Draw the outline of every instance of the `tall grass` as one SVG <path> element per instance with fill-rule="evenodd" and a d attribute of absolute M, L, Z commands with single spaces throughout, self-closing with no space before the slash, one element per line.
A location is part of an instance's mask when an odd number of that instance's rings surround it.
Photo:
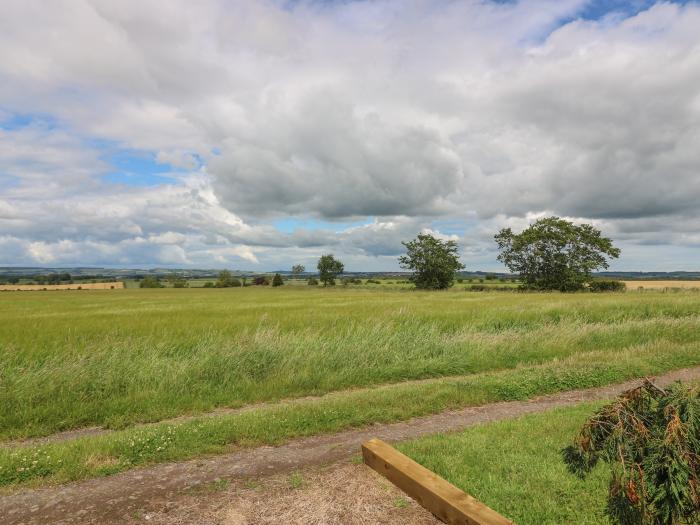
<path fill-rule="evenodd" d="M 0 294 L 0 439 L 37 436 L 82 426 L 101 425 L 115 428 L 228 406 L 234 406 L 422 378 L 473 374 L 584 356 L 591 351 L 604 351 L 613 362 L 618 354 L 642 347 L 653 347 L 672 358 L 677 348 L 700 350 L 700 297 L 695 294 L 642 294 L 578 295 L 445 292 L 425 293 L 395 290 L 319 289 L 294 288 L 273 290 L 256 288 L 213 290 L 181 289 Z"/>
<path fill-rule="evenodd" d="M 560 360 L 508 370 L 475 374 L 469 376 L 399 384 L 340 393 L 331 396 L 270 405 L 243 412 L 169 423 L 159 423 L 47 445 L 0 449 L 0 485 L 38 485 L 48 482 L 63 482 L 110 474 L 145 465 L 229 451 L 234 447 L 248 447 L 265 444 L 276 444 L 291 439 L 359 427 L 372 423 L 387 423 L 461 407 L 499 401 L 528 399 L 535 395 L 604 385 L 648 374 L 654 374 L 681 367 L 700 364 L 700 354 L 696 345 L 657 346 L 652 344 L 617 353 L 614 360 L 609 351 L 590 352 Z"/>

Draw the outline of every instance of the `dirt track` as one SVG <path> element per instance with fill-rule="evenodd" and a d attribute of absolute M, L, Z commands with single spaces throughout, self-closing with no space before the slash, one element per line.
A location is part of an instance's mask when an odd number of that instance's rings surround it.
<path fill-rule="evenodd" d="M 288 473 L 301 468 L 328 464 L 357 455 L 362 442 L 372 437 L 378 437 L 390 442 L 399 441 L 439 432 L 456 431 L 476 424 L 510 418 L 586 401 L 610 398 L 623 391 L 639 384 L 638 380 L 600 388 L 560 393 L 524 401 L 498 403 L 448 412 L 387 425 L 374 425 L 366 428 L 293 441 L 277 447 L 263 447 L 241 450 L 225 455 L 134 470 L 117 475 L 61 486 L 20 491 L 0 498 L 0 521 L 4 525 L 122 523 L 151 509 L 175 505 L 185 493 L 219 480 L 240 480 L 263 477 L 279 473 Z M 662 385 L 678 380 L 700 380 L 700 367 L 667 373 L 656 380 Z"/>

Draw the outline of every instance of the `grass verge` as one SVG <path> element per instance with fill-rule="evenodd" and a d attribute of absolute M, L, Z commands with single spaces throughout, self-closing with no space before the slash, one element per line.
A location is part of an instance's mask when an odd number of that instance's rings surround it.
<path fill-rule="evenodd" d="M 571 442 L 577 431 L 600 403 L 581 405 L 553 410 L 516 419 L 476 426 L 459 433 L 436 435 L 399 444 L 397 448 L 410 457 L 520 525 L 595 525 L 609 524 L 604 513 L 609 475 L 606 465 L 600 465 L 584 481 L 568 472 L 561 458 L 560 450 Z"/>
<path fill-rule="evenodd" d="M 615 352 L 605 351 L 582 354 L 562 360 L 504 371 L 471 375 L 463 378 L 437 380 L 429 382 L 390 386 L 279 406 L 270 406 L 241 413 L 209 418 L 199 418 L 176 424 L 157 424 L 118 431 L 108 435 L 81 438 L 69 442 L 0 451 L 0 486 L 64 482 L 111 474 L 140 466 L 230 451 L 234 446 L 249 447 L 266 444 L 277 444 L 285 440 L 359 427 L 372 423 L 387 423 L 461 407 L 478 405 L 497 401 L 526 399 L 537 395 L 610 384 L 633 378 L 700 364 L 699 343 L 671 345 L 665 342 Z"/>

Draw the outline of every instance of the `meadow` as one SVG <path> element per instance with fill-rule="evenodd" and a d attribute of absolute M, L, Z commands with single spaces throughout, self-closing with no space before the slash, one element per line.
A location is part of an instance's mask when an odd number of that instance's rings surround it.
<path fill-rule="evenodd" d="M 399 289 L 288 287 L 277 288 L 163 289 L 42 292 L 7 292 L 0 294 L 0 407 L 0 441 L 45 435 L 94 425 L 119 430 L 110 434 L 49 445 L 0 450 L 0 485 L 39 480 L 65 481 L 110 473 L 139 465 L 229 450 L 231 446 L 250 446 L 381 422 L 396 421 L 453 408 L 617 382 L 640 376 L 700 364 L 700 294 L 692 292 L 666 293 L 582 294 L 478 292 L 420 292 Z M 174 423 L 162 420 L 185 415 L 199 415 L 220 407 L 253 406 L 249 411 Z M 24 460 L 45 455 L 32 467 L 17 473 Z M 108 458 L 103 462 L 87 461 L 91 457 Z M 285 400 L 304 398 L 291 404 Z"/>

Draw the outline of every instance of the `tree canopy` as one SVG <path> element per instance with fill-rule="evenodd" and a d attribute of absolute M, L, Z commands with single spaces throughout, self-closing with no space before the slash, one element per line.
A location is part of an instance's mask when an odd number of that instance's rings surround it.
<path fill-rule="evenodd" d="M 500 253 L 498 258 L 510 271 L 518 274 L 526 287 L 533 289 L 571 291 L 579 290 L 592 280 L 592 271 L 608 267 L 608 258 L 618 258 L 621 250 L 613 246 L 612 240 L 602 236 L 601 232 L 589 224 L 578 225 L 558 217 L 541 218 L 519 234 L 514 234 L 511 228 L 502 229 L 495 237 Z"/>
<path fill-rule="evenodd" d="M 459 260 L 458 249 L 456 241 L 439 239 L 429 234 L 421 233 L 414 240 L 402 243 L 407 249 L 407 254 L 398 258 L 401 268 L 412 270 L 413 274 L 410 278 L 417 288 L 426 289 L 446 289 L 453 285 L 456 272 L 465 267 Z"/>
<path fill-rule="evenodd" d="M 327 254 L 321 256 L 318 262 L 317 267 L 320 281 L 323 282 L 324 286 L 335 285 L 335 278 L 344 271 L 344 266 L 342 262 L 334 257 L 332 254 Z"/>

